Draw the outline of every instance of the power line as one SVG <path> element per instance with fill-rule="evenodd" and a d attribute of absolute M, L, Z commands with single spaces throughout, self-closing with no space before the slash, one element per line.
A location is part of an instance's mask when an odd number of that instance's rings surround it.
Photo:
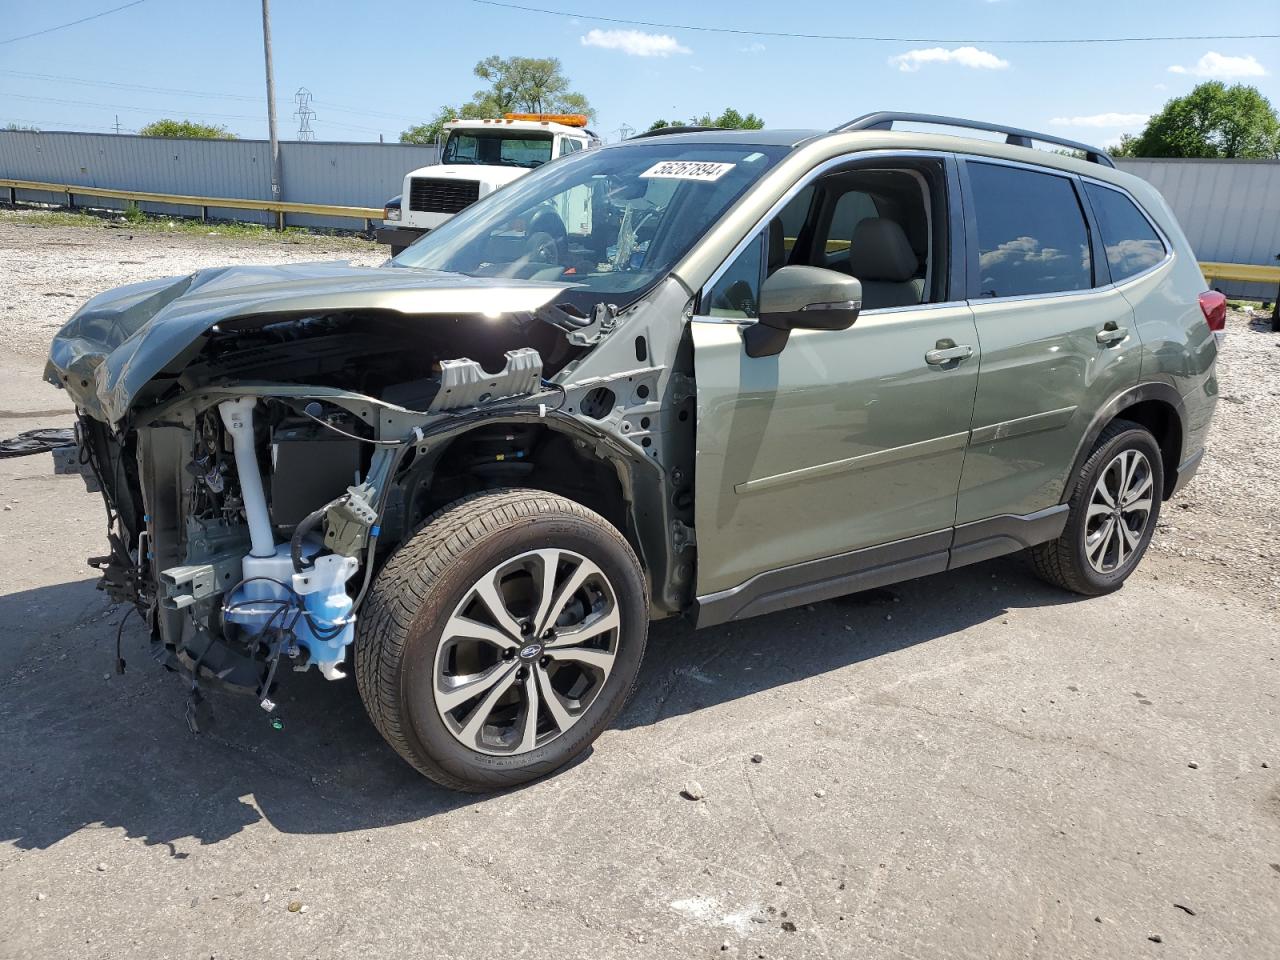
<path fill-rule="evenodd" d="M 1089 44 L 1182 41 L 1279 39 L 1280 34 L 1229 34 L 1170 36 L 1046 38 L 986 38 L 982 39 L 801 33 L 673 23 L 604 16 L 590 13 L 560 11 L 495 0 L 470 0 L 475 4 L 560 17 L 629 25 L 725 34 L 782 38 L 867 42 L 959 44 Z"/>
<path fill-rule="evenodd" d="M 88 16 L 70 22 L 47 28 L 24 35 L 9 38 L 0 41 L 0 45 L 3 45 L 40 36 L 104 17 L 117 12 L 133 7 L 145 2 L 145 0 L 133 0 L 131 2 Z"/>
<path fill-rule="evenodd" d="M 201 91 L 113 81 L 0 69 L 0 75 L 20 79 L 70 83 L 94 87 L 109 87 L 138 92 L 181 95 L 211 99 L 224 99 L 256 103 L 260 101 L 260 95 L 250 95 Z M 351 107 L 329 102 L 312 101 L 316 106 L 320 106 L 332 112 L 409 122 L 415 122 L 421 118 L 366 108 Z"/>
<path fill-rule="evenodd" d="M 135 105 L 89 101 L 73 99 L 42 97 L 11 93 L 4 93 L 5 97 L 37 102 L 94 107 L 106 109 L 119 109 L 146 112 L 180 112 L 189 116 L 217 119 L 244 120 L 256 121 L 262 119 L 258 116 L 228 114 L 215 112 L 182 110 L 174 111 L 159 107 L 142 107 Z"/>
<path fill-rule="evenodd" d="M 206 98 L 238 100 L 257 103 L 262 97 L 239 94 L 221 93 L 154 86 L 122 82 L 35 73 L 11 70 L 0 70 L 0 75 L 23 79 L 62 82 L 98 87 L 104 86 L 141 92 L 173 94 Z"/>
<path fill-rule="evenodd" d="M 11 117 L 2 121 L 6 123 L 29 124 L 39 128 L 34 132 L 40 132 L 40 129 L 50 127 L 66 127 L 72 130 L 96 130 L 107 132 L 135 133 L 138 131 L 123 127 L 116 131 L 114 127 L 75 122 L 53 121 Z"/>
<path fill-rule="evenodd" d="M 261 121 L 261 117 L 254 115 L 241 115 L 202 111 L 192 111 L 185 108 L 173 108 L 87 101 L 72 99 L 43 97 L 5 92 L 2 96 L 36 102 L 92 107 L 115 110 L 126 110 L 144 113 L 162 113 L 166 112 L 199 118 L 225 120 Z M 383 132 L 377 129 L 348 123 L 341 121 L 327 121 L 333 125 L 346 129 L 375 134 Z"/>

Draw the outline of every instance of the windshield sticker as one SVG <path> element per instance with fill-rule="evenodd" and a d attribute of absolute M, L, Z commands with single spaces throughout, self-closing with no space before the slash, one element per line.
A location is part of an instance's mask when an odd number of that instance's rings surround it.
<path fill-rule="evenodd" d="M 714 182 L 734 168 L 735 163 L 687 161 L 661 161 L 640 174 L 640 178 L 673 179 Z"/>

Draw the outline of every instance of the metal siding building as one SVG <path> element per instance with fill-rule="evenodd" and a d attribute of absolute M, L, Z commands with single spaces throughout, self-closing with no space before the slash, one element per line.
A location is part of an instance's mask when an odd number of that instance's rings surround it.
<path fill-rule="evenodd" d="M 63 132 L 0 131 L 0 177 L 139 191 L 247 199 L 270 199 L 270 144 L 260 140 L 224 141 Z M 1273 265 L 1280 250 L 1280 161 L 1117 159 L 1117 166 L 1149 181 L 1166 196 L 1200 260 Z M 400 193 L 405 172 L 437 161 L 435 146 L 369 143 L 284 141 L 281 146 L 285 201 L 381 207 L 389 197 Z M 1232 295 L 1272 298 L 1277 292 L 1265 284 L 1221 284 Z M 271 214 L 210 207 L 211 217 L 268 222 Z M 351 227 L 353 221 L 291 215 L 288 222 L 300 225 Z M 145 211 L 198 215 L 200 210 L 143 203 Z M 20 199 L 62 204 L 65 195 L 20 192 Z M 94 206 L 122 209 L 124 202 L 95 198 Z"/>
<path fill-rule="evenodd" d="M 1280 248 L 1280 160 L 1124 159 L 1115 160 L 1118 168 L 1146 179 L 1160 191 L 1176 215 L 1199 260 L 1276 266 Z M 1232 282 L 1215 284 L 1231 295 L 1273 300 L 1278 292 L 1273 285 Z"/>
<path fill-rule="evenodd" d="M 270 200 L 270 151 L 268 141 L 175 139 L 106 134 L 16 131 L 0 131 L 0 177 L 116 189 L 242 199 Z M 284 200 L 381 208 L 388 198 L 400 193 L 404 175 L 411 169 L 437 162 L 435 146 L 397 144 L 327 142 L 281 142 Z M 271 214 L 210 207 L 210 217 L 268 222 Z M 290 224 L 351 227 L 351 220 L 290 215 Z M 198 215 L 199 209 L 142 203 L 143 210 Z M 65 195 L 19 192 L 20 199 L 53 203 L 65 203 Z M 123 200 L 93 199 L 94 207 L 124 208 Z"/>

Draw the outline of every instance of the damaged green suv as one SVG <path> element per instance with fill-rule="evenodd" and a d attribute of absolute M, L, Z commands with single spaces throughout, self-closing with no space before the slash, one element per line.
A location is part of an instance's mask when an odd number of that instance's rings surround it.
<path fill-rule="evenodd" d="M 215 270 L 112 290 L 83 306 L 54 340 L 46 378 L 69 391 L 79 411 L 80 460 L 111 514 L 110 552 L 96 560 L 110 594 L 142 612 L 159 658 L 203 687 L 248 691 L 266 710 L 290 669 L 354 676 L 374 724 L 407 762 L 442 785 L 478 790 L 506 787 L 549 773 L 584 752 L 617 715 L 637 677 L 650 619 L 686 615 L 706 627 L 1025 550 L 1046 579 L 1084 595 L 1118 589 L 1145 553 L 1161 507 L 1197 468 L 1217 393 L 1213 366 L 1226 306 L 1205 285 L 1188 244 L 1158 193 L 1091 146 L 948 118 L 876 113 L 831 131 L 666 131 L 556 160 L 474 205 L 377 270 L 332 263 Z M 894 131 L 900 121 L 997 130 L 1006 142 Z M 1031 150 L 1033 139 L 1067 147 L 1063 154 Z"/>

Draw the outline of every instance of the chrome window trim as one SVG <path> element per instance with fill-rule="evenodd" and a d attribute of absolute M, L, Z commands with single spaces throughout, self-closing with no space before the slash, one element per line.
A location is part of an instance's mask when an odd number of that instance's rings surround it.
<path fill-rule="evenodd" d="M 969 302 L 964 299 L 944 302 L 868 309 L 859 311 L 859 317 L 890 315 L 894 314 L 935 310 L 968 306 Z M 758 323 L 757 318 L 733 318 L 694 314 L 688 318 L 689 322 L 724 324 L 734 324 L 742 326 Z M 844 331 L 826 331 L 830 332 L 846 332 Z"/>
<path fill-rule="evenodd" d="M 1066 291 L 978 298 L 967 300 L 966 303 L 972 308 L 992 303 L 1004 303 L 1014 301 L 1032 301 L 1059 298 L 1073 298 L 1110 292 L 1114 290 L 1116 284 L 1112 283 L 1102 286 Z"/>
<path fill-rule="evenodd" d="M 772 207 L 749 229 L 699 290 L 698 301 L 700 306 L 707 302 L 711 290 L 736 259 L 777 214 L 803 189 L 834 168 L 850 164 L 864 158 L 873 159 L 890 159 L 894 158 L 911 159 L 925 158 L 945 160 L 949 153 L 936 150 L 879 149 L 859 151 L 828 159 L 812 169 L 794 183 Z M 729 321 L 737 323 L 755 323 L 756 317 Z M 704 315 L 696 314 L 690 319 L 700 319 Z M 718 320 L 727 320 L 730 318 L 711 318 Z"/>

